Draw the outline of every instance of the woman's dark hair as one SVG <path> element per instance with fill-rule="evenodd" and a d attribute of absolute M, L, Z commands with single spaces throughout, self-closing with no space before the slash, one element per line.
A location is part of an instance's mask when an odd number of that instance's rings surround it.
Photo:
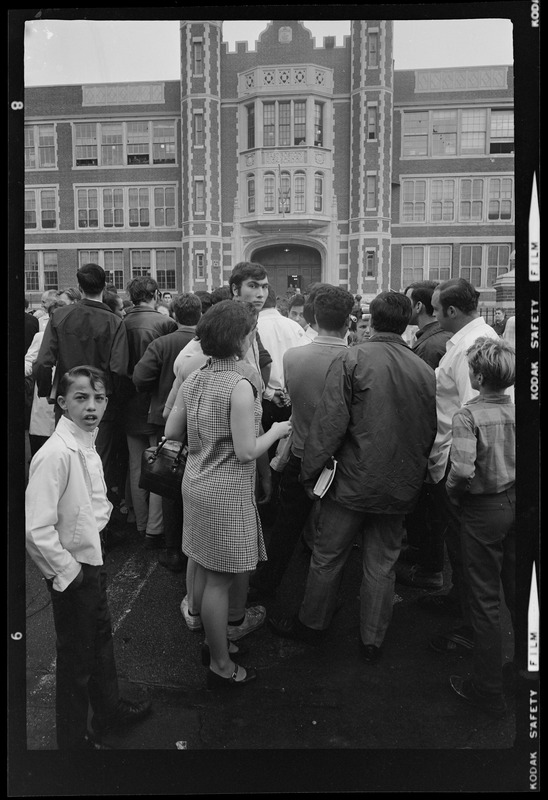
<path fill-rule="evenodd" d="M 242 355 L 241 350 L 242 341 L 256 325 L 257 319 L 257 312 L 251 304 L 229 300 L 225 300 L 213 305 L 201 318 L 196 327 L 196 335 L 199 339 L 204 354 L 216 358 L 231 358 Z"/>
<path fill-rule="evenodd" d="M 105 387 L 105 393 L 108 393 L 108 381 L 105 372 L 92 366 L 86 365 L 82 365 L 72 368 L 63 374 L 59 382 L 57 393 L 57 397 L 66 395 L 71 385 L 78 377 L 88 377 L 91 385 L 94 390 L 97 388 L 97 384 L 100 383 Z"/>
<path fill-rule="evenodd" d="M 396 333 L 400 335 L 405 331 L 411 317 L 412 311 L 412 307 L 410 299 L 405 295 L 401 293 L 390 291 L 385 291 L 376 296 L 372 301 L 370 305 L 371 321 L 371 326 L 375 332 L 389 332 Z"/>

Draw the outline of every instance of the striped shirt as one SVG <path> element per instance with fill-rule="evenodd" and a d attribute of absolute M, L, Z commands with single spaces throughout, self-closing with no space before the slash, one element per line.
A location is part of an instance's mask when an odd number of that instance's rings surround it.
<path fill-rule="evenodd" d="M 455 500 L 466 493 L 476 495 L 497 494 L 512 488 L 515 482 L 515 465 L 516 451 L 515 428 L 515 407 L 508 394 L 492 393 L 474 398 L 467 403 L 453 416 L 452 429 L 452 440 L 450 456 L 450 469 L 446 483 L 447 492 Z"/>

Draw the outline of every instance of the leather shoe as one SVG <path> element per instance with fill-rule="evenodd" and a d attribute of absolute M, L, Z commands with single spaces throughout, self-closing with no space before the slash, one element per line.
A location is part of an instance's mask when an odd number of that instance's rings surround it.
<path fill-rule="evenodd" d="M 322 642 L 326 633 L 322 630 L 313 629 L 303 624 L 299 619 L 297 615 L 291 618 L 268 618 L 268 623 L 274 633 L 282 637 L 302 641 L 309 644 L 318 645 Z"/>
<path fill-rule="evenodd" d="M 363 659 L 368 663 L 373 664 L 377 664 L 382 656 L 382 652 L 381 648 L 371 644 L 366 645 L 360 642 L 360 652 Z"/>
<path fill-rule="evenodd" d="M 185 567 L 185 559 L 180 551 L 167 549 L 159 554 L 158 561 L 162 566 L 174 572 L 181 572 Z"/>
<path fill-rule="evenodd" d="M 163 533 L 155 535 L 145 534 L 144 541 L 144 545 L 145 549 L 153 550 L 154 549 L 164 549 L 166 545 L 165 541 L 165 537 Z"/>
<path fill-rule="evenodd" d="M 151 704 L 149 700 L 139 701 L 133 701 L 121 698 L 113 712 L 107 716 L 102 717 L 94 716 L 91 723 L 93 731 L 100 736 L 108 731 L 119 730 L 139 722 L 151 712 Z"/>
<path fill-rule="evenodd" d="M 470 679 L 463 679 L 461 676 L 453 675 L 450 678 L 450 686 L 455 693 L 470 704 L 480 709 L 490 715 L 499 718 L 505 717 L 507 711 L 507 707 L 503 696 L 488 694 L 478 691 Z"/>

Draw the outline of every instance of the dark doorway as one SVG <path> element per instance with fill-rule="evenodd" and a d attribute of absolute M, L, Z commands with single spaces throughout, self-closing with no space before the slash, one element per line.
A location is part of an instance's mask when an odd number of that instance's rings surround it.
<path fill-rule="evenodd" d="M 277 295 L 284 295 L 290 287 L 299 288 L 302 293 L 307 293 L 311 284 L 321 281 L 321 258 L 319 253 L 312 247 L 287 245 L 279 245 L 258 250 L 253 253 L 251 260 L 262 264 L 267 271 L 269 282 L 273 287 Z"/>

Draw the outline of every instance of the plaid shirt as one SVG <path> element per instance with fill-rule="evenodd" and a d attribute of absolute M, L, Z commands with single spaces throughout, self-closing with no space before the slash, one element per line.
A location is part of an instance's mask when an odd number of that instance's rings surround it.
<path fill-rule="evenodd" d="M 515 482 L 515 407 L 507 394 L 487 394 L 474 398 L 467 403 L 453 416 L 450 461 L 451 465 L 446 484 L 447 492 L 454 500 L 466 493 L 477 495 L 490 494 L 498 494 L 513 487 Z"/>

